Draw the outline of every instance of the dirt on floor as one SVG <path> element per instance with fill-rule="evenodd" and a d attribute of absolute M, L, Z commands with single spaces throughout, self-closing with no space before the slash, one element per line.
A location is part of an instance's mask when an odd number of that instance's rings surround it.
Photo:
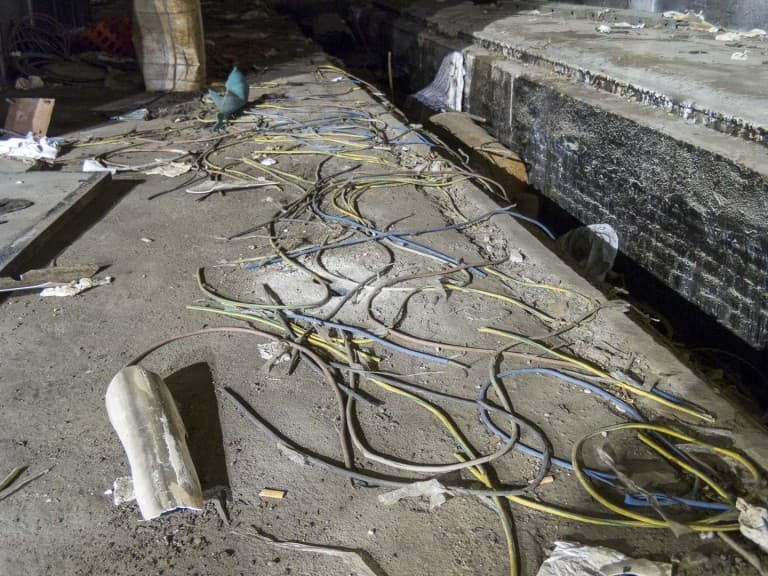
<path fill-rule="evenodd" d="M 523 429 L 520 440 L 542 450 L 536 429 L 546 436 L 553 454 L 570 461 L 573 444 L 586 435 L 628 420 L 628 409 L 637 408 L 646 420 L 667 423 L 742 448 L 735 409 L 709 391 L 688 399 L 727 417 L 720 428 L 698 426 L 695 417 L 599 379 L 595 372 L 541 350 L 542 345 L 628 379 L 646 393 L 652 375 L 661 383 L 697 381 L 639 329 L 622 328 L 620 303 L 609 302 L 547 250 L 546 233 L 534 226 L 526 231 L 506 213 L 490 217 L 481 182 L 450 161 L 450 152 L 434 147 L 366 87 L 312 48 L 308 56 L 291 56 L 249 75 L 252 106 L 215 133 L 213 104 L 198 97 L 150 104 L 153 121 L 112 123 L 67 135 L 71 143 L 58 162 L 61 169 L 76 172 L 89 157 L 116 171 L 108 196 L 74 226 L 81 231 L 75 240 L 54 250 L 57 267 L 97 262 L 114 281 L 70 298 L 41 298 L 36 292 L 13 296 L 0 303 L 0 460 L 0 477 L 14 466 L 28 466 L 27 475 L 51 470 L 0 503 L 0 574 L 265 574 L 364 574 L 338 557 L 276 548 L 249 535 L 254 530 L 277 539 L 360 551 L 375 574 L 510 574 L 505 534 L 492 500 L 453 493 L 437 508 L 424 496 L 385 505 L 378 498 L 393 489 L 355 483 L 285 449 L 243 416 L 224 388 L 233 389 L 280 434 L 306 451 L 344 467 L 340 433 L 347 418 L 365 446 L 353 449 L 353 468 L 386 479 L 420 480 L 433 477 L 458 491 L 482 487 L 467 471 L 442 473 L 429 466 L 456 464 L 456 452 L 490 454 L 503 448 L 503 435 L 484 426 L 477 403 L 491 372 L 543 368 L 559 372 L 515 373 L 502 379 L 514 414 L 536 426 Z M 167 381 L 188 429 L 188 441 L 207 501 L 203 512 L 178 511 L 144 522 L 135 504 L 113 505 L 113 481 L 130 474 L 124 451 L 104 411 L 104 393 L 112 377 L 142 350 L 173 335 L 215 326 L 248 326 L 244 320 L 189 307 L 245 312 L 254 327 L 282 335 L 284 322 L 315 329 L 315 347 L 327 362 L 341 362 L 352 348 L 353 366 L 370 372 L 359 379 L 357 400 L 342 412 L 335 393 L 306 357 L 294 366 L 287 346 L 252 334 L 208 334 L 171 343 L 141 362 Z M 627 555 L 674 563 L 678 574 L 756 574 L 755 569 L 709 532 L 605 526 L 593 518 L 615 517 L 586 492 L 572 471 L 552 465 L 543 482 L 510 503 L 523 574 L 535 574 L 556 540 L 611 547 Z M 583 452 L 586 465 L 607 469 L 598 449 L 611 453 L 638 485 L 709 502 L 718 499 L 625 431 L 596 437 Z M 539 460 L 514 450 L 493 461 L 489 478 L 498 486 L 526 488 L 536 475 Z M 168 166 L 171 158 L 190 170 L 178 176 L 148 175 L 138 165 Z M 677 507 L 669 515 L 680 523 L 704 518 L 712 512 Z M 423 389 L 416 399 L 382 380 L 389 376 Z M 741 475 L 717 467 L 733 493 L 743 491 Z M 602 386 L 613 400 L 562 379 L 564 375 Z M 594 485 L 618 505 L 629 488 Z M 273 15 L 275 27 L 265 39 L 285 53 L 273 30 L 294 30 Z M 479 330 L 488 327 L 535 339 L 538 344 Z M 258 496 L 264 487 L 285 491 L 282 500 Z M 334 367 L 337 380 L 352 386 L 351 371 Z M 495 367 L 493 352 L 516 343 Z M 550 514 L 534 508 L 555 505 L 571 514 Z M 508 435 L 514 430 L 502 417 L 491 418 Z M 244 188 L 201 193 L 224 184 Z M 461 438 L 448 434 L 446 422 L 461 431 Z M 592 524 L 575 520 L 573 514 L 590 515 Z M 657 521 L 661 517 L 643 507 L 640 512 Z M 274 257 L 306 249 L 306 255 Z M 677 372 L 659 374 L 664 363 Z"/>

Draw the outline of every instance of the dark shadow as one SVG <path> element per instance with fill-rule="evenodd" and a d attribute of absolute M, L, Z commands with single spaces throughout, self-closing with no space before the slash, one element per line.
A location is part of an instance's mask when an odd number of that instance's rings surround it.
<path fill-rule="evenodd" d="M 187 441 L 191 456 L 199 477 L 204 494 L 229 490 L 229 482 L 224 451 L 223 438 L 219 417 L 218 404 L 211 371 L 208 363 L 200 362 L 186 367 L 176 372 L 165 379 L 167 385 L 176 402 L 187 431 Z"/>
<path fill-rule="evenodd" d="M 10 262 L 3 270 L 3 276 L 18 276 L 27 270 L 46 267 L 71 244 L 96 223 L 142 180 L 116 180 L 106 179 L 98 185 L 98 189 L 88 193 L 91 197 L 88 202 L 69 210 L 65 217 L 61 218 L 46 229 L 45 234 L 41 236 Z M 98 263 L 105 265 L 109 263 Z"/>

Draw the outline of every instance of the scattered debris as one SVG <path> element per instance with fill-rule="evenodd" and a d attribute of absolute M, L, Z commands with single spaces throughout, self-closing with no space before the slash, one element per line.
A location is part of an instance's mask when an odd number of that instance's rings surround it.
<path fill-rule="evenodd" d="M 106 393 L 106 405 L 109 418 L 122 443 L 129 461 L 135 494 L 142 516 L 146 520 L 151 520 L 167 512 L 179 509 L 203 510 L 203 499 L 200 484 L 186 442 L 186 432 L 174 400 L 162 378 L 138 366 L 128 366 L 117 373 L 110 383 Z"/>
<path fill-rule="evenodd" d="M 265 166 L 271 166 L 277 164 L 277 160 L 275 158 L 271 157 L 266 157 L 259 160 L 259 163 Z"/>
<path fill-rule="evenodd" d="M 225 94 L 220 94 L 210 88 L 208 94 L 213 101 L 218 110 L 217 119 L 214 130 L 220 129 L 223 125 L 225 121 L 230 119 L 233 115 L 239 111 L 247 104 L 249 96 L 249 86 L 243 74 L 235 67 L 230 73 L 225 84 Z"/>
<path fill-rule="evenodd" d="M 618 22 L 610 24 L 604 23 L 599 25 L 596 29 L 599 32 L 605 34 L 611 34 L 614 30 L 618 30 L 625 31 L 623 30 L 641 29 L 645 28 L 645 23 L 643 22 L 635 24 L 632 24 L 628 22 Z"/>
<path fill-rule="evenodd" d="M 613 227 L 608 224 L 593 224 L 572 230 L 558 238 L 556 245 L 564 252 L 570 255 L 587 274 L 601 281 L 605 279 L 606 275 L 612 268 L 618 251 L 619 243 L 618 235 Z"/>
<path fill-rule="evenodd" d="M 128 476 L 116 478 L 113 484 L 113 488 L 110 492 L 113 497 L 113 502 L 115 506 L 119 506 L 134 502 L 136 498 L 134 490 L 132 477 Z"/>
<path fill-rule="evenodd" d="M 223 192 L 269 186 L 276 186 L 279 182 L 265 180 L 252 182 L 238 183 L 233 183 L 217 182 L 210 180 L 196 187 L 186 189 L 186 193 L 205 195 L 217 192 Z"/>
<path fill-rule="evenodd" d="M 732 53 L 731 58 L 731 60 L 746 61 L 748 58 L 748 52 L 749 51 L 745 50 L 741 52 L 736 52 Z"/>
<path fill-rule="evenodd" d="M 381 494 L 378 497 L 379 502 L 385 505 L 390 506 L 406 498 L 411 498 L 428 497 L 430 502 L 430 511 L 435 510 L 445 503 L 447 490 L 435 477 L 433 479 L 417 482 L 408 485 L 390 492 Z"/>
<path fill-rule="evenodd" d="M 107 172 L 113 175 L 117 173 L 117 169 L 108 167 L 103 164 L 100 160 L 94 159 L 84 159 L 82 167 L 82 172 L 90 173 L 91 172 Z"/>
<path fill-rule="evenodd" d="M 364 553 L 348 549 L 324 546 L 311 545 L 299 542 L 281 541 L 269 537 L 255 529 L 245 532 L 235 531 L 234 533 L 240 536 L 254 539 L 265 544 L 282 549 L 319 554 L 340 558 L 354 574 L 365 576 L 386 576 L 384 572 Z"/>
<path fill-rule="evenodd" d="M 185 162 L 181 162 L 169 161 L 171 162 L 164 163 L 143 171 L 144 174 L 151 175 L 162 175 L 171 178 L 179 176 L 188 172 L 192 169 L 192 164 Z"/>
<path fill-rule="evenodd" d="M 287 491 L 278 489 L 264 488 L 259 492 L 259 496 L 263 498 L 277 499 L 281 500 L 287 495 Z"/>
<path fill-rule="evenodd" d="M 115 115 L 109 118 L 110 120 L 119 121 L 143 121 L 148 120 L 150 116 L 150 111 L 146 108 L 140 108 L 130 112 L 122 114 Z"/>
<path fill-rule="evenodd" d="M 736 506 L 740 513 L 738 520 L 741 534 L 756 544 L 766 553 L 768 553 L 768 509 L 752 505 L 740 498 L 737 501 Z"/>
<path fill-rule="evenodd" d="M 52 162 L 57 158 L 60 149 L 58 141 L 43 136 L 39 137 L 30 132 L 23 138 L 12 138 L 4 140 L 0 140 L 0 156 L 6 156 L 12 158 L 26 160 L 40 160 Z"/>
<path fill-rule="evenodd" d="M 564 541 L 556 541 L 553 553 L 544 561 L 536 576 L 580 576 L 589 574 L 611 576 L 672 576 L 672 564 L 656 562 L 644 559 L 633 559 L 609 548 L 588 546 Z"/>
<path fill-rule="evenodd" d="M 100 268 L 98 265 L 82 265 L 84 266 L 62 267 L 55 267 L 30 270 L 21 275 L 19 280 L 12 278 L 4 278 L 0 277 L 0 292 L 9 292 L 43 288 L 67 283 L 84 278 L 89 278 L 96 274 Z"/>
<path fill-rule="evenodd" d="M 222 521 L 227 527 L 231 524 L 230 519 L 226 509 L 225 503 L 226 501 L 225 494 L 222 492 L 213 497 L 213 503 L 217 513 Z"/>
<path fill-rule="evenodd" d="M 154 242 L 154 239 L 147 237 L 142 237 L 141 236 L 140 241 L 148 244 Z"/>
<path fill-rule="evenodd" d="M 11 100 L 5 122 L 5 129 L 17 134 L 26 134 L 30 133 L 40 136 L 46 136 L 49 127 L 55 104 L 55 100 L 48 98 L 16 98 Z"/>
<path fill-rule="evenodd" d="M 637 24 L 632 24 L 628 22 L 618 22 L 610 25 L 615 29 L 642 29 L 646 26 L 645 22 L 635 23 Z"/>
<path fill-rule="evenodd" d="M 54 286 L 43 289 L 40 293 L 40 297 L 68 297 L 77 295 L 94 287 L 108 285 L 113 281 L 112 277 L 108 276 L 100 280 L 94 280 L 90 278 L 84 278 L 67 284 Z"/>
<path fill-rule="evenodd" d="M 54 466 L 51 466 L 22 480 L 17 483 L 17 481 L 27 469 L 26 467 L 15 467 L 0 483 L 0 501 L 4 500 L 19 491 L 27 485 L 43 476 L 52 470 Z"/>
<path fill-rule="evenodd" d="M 731 31 L 719 34 L 715 37 L 715 40 L 723 42 L 737 42 L 744 39 L 765 39 L 768 34 L 764 29 L 753 29 L 746 32 L 741 32 Z"/>
<path fill-rule="evenodd" d="M 768 576 L 768 569 L 763 563 L 760 557 L 751 550 L 749 550 L 726 532 L 718 532 L 717 536 L 758 571 L 759 576 Z"/>
<path fill-rule="evenodd" d="M 22 76 L 16 79 L 14 84 L 14 88 L 18 90 L 30 90 L 42 88 L 45 86 L 45 83 L 41 77 L 36 75 L 31 75 L 27 77 Z"/>
<path fill-rule="evenodd" d="M 461 111 L 465 77 L 464 56 L 460 51 L 453 51 L 444 57 L 432 83 L 413 95 L 416 100 L 433 109 L 440 111 Z"/>

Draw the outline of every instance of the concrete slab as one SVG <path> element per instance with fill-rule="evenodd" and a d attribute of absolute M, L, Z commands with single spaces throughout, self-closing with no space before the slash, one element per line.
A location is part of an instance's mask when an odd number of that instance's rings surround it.
<path fill-rule="evenodd" d="M 673 10 L 684 12 L 688 10 L 695 12 L 700 12 L 711 22 L 724 26 L 745 30 L 756 28 L 768 29 L 768 4 L 760 0 L 736 0 L 732 2 L 725 2 L 721 0 L 587 0 L 581 3 L 597 6 L 657 12 L 661 12 Z"/>
<path fill-rule="evenodd" d="M 654 14 L 619 9 L 603 14 L 598 8 L 558 3 L 505 1 L 489 6 L 478 6 L 468 2 L 428 0 L 403 6 L 399 1 L 377 0 L 375 5 L 405 17 L 424 31 L 431 31 L 452 39 L 458 44 L 473 44 L 498 54 L 622 97 L 738 137 L 765 143 L 768 123 L 768 97 L 764 88 L 768 83 L 768 45 L 762 37 L 727 43 L 715 40 L 716 32 L 676 30 L 672 22 Z M 619 22 L 645 25 L 642 29 L 614 29 L 610 34 L 600 33 L 598 26 L 615 24 Z M 732 60 L 733 52 L 748 51 L 748 59 L 743 61 Z"/>
<path fill-rule="evenodd" d="M 6 275 L 22 271 L 23 262 L 31 257 L 35 250 L 47 242 L 53 241 L 57 230 L 76 217 L 77 213 L 85 208 L 93 197 L 103 192 L 104 186 L 110 179 L 109 174 L 80 174 L 53 172 L 26 172 L 22 173 L 6 174 L 0 173 L 0 198 L 11 198 L 31 201 L 32 205 L 22 210 L 4 215 L 0 219 L 6 221 L 0 225 L 0 271 Z"/>

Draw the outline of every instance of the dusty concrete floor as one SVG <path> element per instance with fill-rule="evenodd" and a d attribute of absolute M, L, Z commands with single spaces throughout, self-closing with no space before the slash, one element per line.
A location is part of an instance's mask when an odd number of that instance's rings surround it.
<path fill-rule="evenodd" d="M 105 415 L 104 391 L 112 376 L 140 350 L 171 335 L 208 326 L 238 324 L 184 308 L 205 301 L 194 279 L 196 269 L 206 267 L 206 280 L 224 295 L 251 301 L 263 300 L 265 282 L 287 302 L 303 301 L 320 294 L 307 276 L 283 264 L 253 272 L 220 263 L 273 253 L 263 229 L 244 241 L 221 240 L 267 219 L 300 194 L 293 186 L 236 191 L 199 202 L 181 189 L 153 198 L 188 181 L 189 174 L 174 179 L 130 173 L 117 176 L 103 212 L 56 259 L 56 264 L 102 263 L 115 282 L 70 299 L 41 299 L 35 293 L 11 298 L 0 304 L 0 395 L 0 459 L 7 468 L 24 463 L 33 472 L 54 466 L 49 473 L 0 504 L 0 574 L 350 574 L 339 560 L 272 549 L 232 533 L 253 526 L 275 537 L 367 551 L 385 574 L 502 574 L 508 572 L 503 535 L 495 512 L 473 498 L 457 497 L 431 512 L 427 502 L 414 498 L 386 508 L 378 502 L 379 489 L 356 488 L 331 473 L 295 463 L 247 422 L 220 391 L 225 386 L 235 389 L 281 432 L 308 449 L 338 461 L 338 411 L 332 393 L 304 361 L 290 377 L 283 362 L 267 372 L 264 358 L 275 351 L 262 340 L 233 336 L 205 336 L 163 347 L 142 364 L 168 379 L 186 422 L 203 485 L 214 491 L 224 487 L 233 526 L 224 525 L 210 500 L 203 514 L 177 512 L 152 522 L 142 522 L 134 505 L 115 507 L 107 493 L 114 479 L 129 473 L 123 450 Z M 534 574 L 554 539 L 608 545 L 628 554 L 680 562 L 680 573 L 752 574 L 753 570 L 720 543 L 689 534 L 674 539 L 667 530 L 592 527 L 514 506 L 513 510 L 525 574 Z M 558 342 L 567 350 L 610 370 L 624 365 L 639 375 L 662 374 L 663 385 L 717 413 L 741 449 L 762 450 L 766 440 L 728 404 L 618 311 L 608 309 Z M 596 298 L 598 294 L 520 225 L 498 217 L 468 229 L 430 235 L 423 241 L 467 262 L 507 259 L 499 268 L 521 279 L 574 289 Z M 447 299 L 436 290 L 411 297 L 400 329 L 434 340 L 497 348 L 506 342 L 475 330 L 490 325 L 533 336 L 549 327 L 514 305 L 459 292 Z M 537 423 L 549 437 L 556 454 L 567 457 L 574 439 L 600 427 L 625 420 L 622 415 L 579 389 L 542 377 L 506 381 L 517 412 Z M 434 463 L 452 462 L 456 445 L 423 409 L 365 383 L 362 389 L 386 403 L 378 407 L 358 405 L 358 419 L 372 447 L 403 460 Z M 408 186 L 386 188 L 363 194 L 356 205 L 378 228 L 412 229 L 456 222 L 453 202 L 470 218 L 492 206 L 474 186 L 464 181 L 444 189 Z M 466 372 L 370 346 L 382 359 L 381 367 L 407 376 L 408 382 L 472 398 L 489 373 L 487 356 L 430 350 L 470 365 Z M 261 86 L 251 96 L 267 93 L 299 98 L 336 92 L 341 84 L 318 79 L 314 70 L 325 58 L 318 54 L 278 64 L 251 82 Z M 387 252 L 372 243 L 324 254 L 321 263 L 328 272 L 360 281 L 388 262 Z M 602 513 L 568 472 L 553 469 L 554 482 L 541 487 L 530 497 L 591 513 Z M 507 294 L 560 319 L 571 320 L 587 310 L 577 298 L 529 288 L 513 288 Z M 278 241 L 287 249 L 323 242 L 336 232 L 319 222 L 281 222 Z M 442 404 L 479 452 L 496 450 L 500 439 L 484 432 L 475 411 Z M 410 144 L 374 153 L 397 166 L 367 166 L 366 172 L 394 171 L 435 160 L 424 145 Z M 386 120 L 392 128 L 399 123 L 365 93 L 358 91 L 318 101 L 326 106 L 352 106 Z M 512 452 L 494 466 L 501 481 L 524 484 L 533 472 L 533 460 Z M 312 180 L 320 157 L 276 156 L 279 170 Z M 436 262 L 398 250 L 391 276 L 440 269 Z M 337 319 L 373 329 L 363 301 L 346 305 Z M 387 320 L 402 306 L 403 291 L 383 293 L 374 309 Z M 622 439 L 615 448 L 636 464 L 657 466 L 648 454 Z M 214 156 L 222 164 L 253 153 L 255 143 L 246 140 Z M 76 170 L 82 158 L 113 146 L 71 150 L 62 159 L 65 169 Z M 672 420 L 673 413 L 637 399 L 632 401 L 650 418 Z M 207 127 L 192 122 L 180 124 L 192 141 L 212 137 Z M 257 494 L 264 486 L 288 490 L 284 500 L 262 500 Z M 350 167 L 352 160 L 335 158 L 324 167 L 326 175 Z M 177 112 L 191 119 L 206 106 L 194 101 Z M 88 135 L 120 134 L 135 125 L 112 125 Z M 150 127 L 178 127 L 173 111 Z M 386 471 L 358 455 L 359 468 Z M 527 360 L 505 360 L 503 368 L 530 366 Z M 333 284 L 338 291 L 351 286 L 341 278 Z M 140 162 L 142 155 L 130 155 L 125 162 Z M 487 289 L 493 285 L 479 281 L 472 286 Z M 245 129 L 233 123 L 226 134 Z M 304 262 L 319 271 L 316 259 Z"/>

